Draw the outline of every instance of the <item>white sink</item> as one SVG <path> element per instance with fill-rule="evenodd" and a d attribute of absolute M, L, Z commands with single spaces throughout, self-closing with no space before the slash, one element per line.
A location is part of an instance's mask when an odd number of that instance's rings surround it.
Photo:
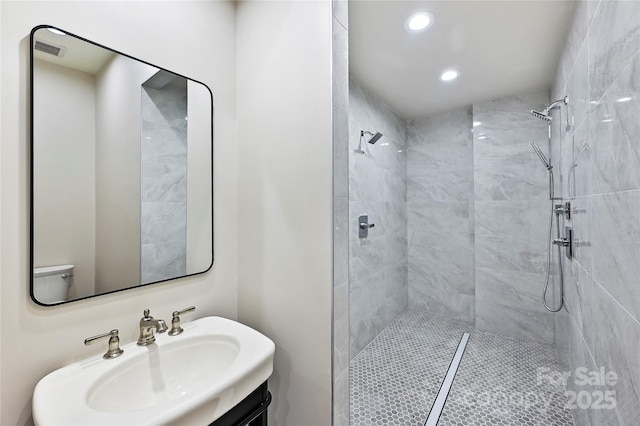
<path fill-rule="evenodd" d="M 262 334 L 240 323 L 219 317 L 206 317 L 183 325 L 184 332 L 177 336 L 170 336 L 166 333 L 156 335 L 156 343 L 146 347 L 137 346 L 135 342 L 123 346 L 124 352 L 119 358 L 107 360 L 98 355 L 62 368 L 47 375 L 36 386 L 33 397 L 33 417 L 36 425 L 74 425 L 209 424 L 232 408 L 268 379 L 273 369 L 274 343 Z"/>

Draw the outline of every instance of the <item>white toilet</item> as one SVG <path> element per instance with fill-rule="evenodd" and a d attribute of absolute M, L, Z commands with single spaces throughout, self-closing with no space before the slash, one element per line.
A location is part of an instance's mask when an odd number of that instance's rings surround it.
<path fill-rule="evenodd" d="M 69 289 L 73 275 L 74 265 L 59 265 L 57 266 L 39 267 L 34 269 L 34 273 L 33 290 L 35 299 L 40 303 L 49 304 L 53 304 L 63 302 L 67 300 L 69 295 Z"/>

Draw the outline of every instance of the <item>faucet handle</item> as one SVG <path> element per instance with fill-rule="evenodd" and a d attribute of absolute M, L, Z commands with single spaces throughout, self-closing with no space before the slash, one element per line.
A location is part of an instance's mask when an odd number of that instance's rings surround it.
<path fill-rule="evenodd" d="M 88 346 L 104 339 L 109 338 L 108 347 L 108 351 L 102 357 L 106 359 L 111 359 L 116 358 L 121 355 L 124 351 L 119 347 L 119 342 L 118 329 L 114 329 L 107 333 L 102 334 L 87 338 L 84 340 L 84 344 Z"/>
<path fill-rule="evenodd" d="M 192 306 L 179 311 L 174 311 L 172 315 L 172 327 L 168 334 L 171 336 L 175 336 L 180 334 L 184 331 L 180 324 L 180 315 L 190 312 L 195 311 L 195 306 Z"/>

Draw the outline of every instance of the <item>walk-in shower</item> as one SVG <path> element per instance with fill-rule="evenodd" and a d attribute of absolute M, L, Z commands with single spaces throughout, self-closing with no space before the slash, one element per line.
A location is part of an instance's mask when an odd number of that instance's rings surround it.
<path fill-rule="evenodd" d="M 551 155 L 547 158 L 533 139 L 530 143 L 533 149 L 547 170 L 549 177 L 549 191 L 550 209 L 547 244 L 547 255 L 546 278 L 545 284 L 542 296 L 542 301 L 546 309 L 552 312 L 558 312 L 564 307 L 564 280 L 562 262 L 562 247 L 570 246 L 571 242 L 560 235 L 560 215 L 570 215 L 570 204 L 554 204 L 560 199 L 555 197 L 555 185 Z M 560 294 L 560 301 L 557 307 L 550 307 L 547 303 L 547 294 L 550 280 L 551 270 L 552 245 L 556 245 L 558 249 L 559 282 Z M 553 102 L 541 112 L 534 110 L 529 111 L 532 116 L 547 123 L 548 129 L 548 136 L 549 152 L 551 152 L 551 125 L 553 120 L 550 114 L 553 109 L 560 108 L 564 105 L 568 105 L 569 100 L 566 95 L 564 98 Z M 555 215 L 556 221 L 556 238 L 552 240 L 553 219 Z"/>

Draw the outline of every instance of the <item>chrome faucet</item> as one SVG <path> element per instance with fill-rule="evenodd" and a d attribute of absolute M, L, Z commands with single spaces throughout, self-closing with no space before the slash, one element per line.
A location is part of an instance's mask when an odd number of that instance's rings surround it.
<path fill-rule="evenodd" d="M 151 344 L 155 342 L 154 331 L 158 333 L 162 333 L 168 330 L 164 320 L 160 319 L 154 319 L 150 314 L 150 309 L 145 309 L 143 313 L 145 315 L 141 319 L 139 324 L 140 326 L 140 334 L 136 345 L 142 346 L 146 346 Z"/>
<path fill-rule="evenodd" d="M 85 339 L 84 342 L 85 345 L 90 345 L 104 339 L 109 338 L 108 351 L 102 357 L 106 359 L 111 359 L 116 358 L 121 355 L 124 351 L 119 347 L 119 333 L 118 329 L 114 329 L 107 333 L 102 334 Z"/>
<path fill-rule="evenodd" d="M 181 325 L 180 315 L 190 312 L 195 311 L 195 306 L 191 306 L 180 311 L 174 311 L 172 315 L 172 325 L 171 329 L 167 334 L 171 336 L 175 336 L 180 334 L 184 331 Z"/>

